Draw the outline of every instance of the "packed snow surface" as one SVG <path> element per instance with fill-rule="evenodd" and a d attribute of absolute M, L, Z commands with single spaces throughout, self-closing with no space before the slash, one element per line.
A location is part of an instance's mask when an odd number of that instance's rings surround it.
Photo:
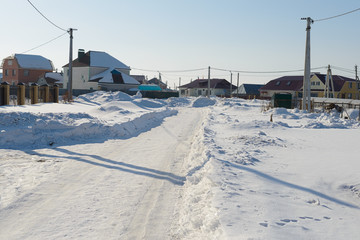
<path fill-rule="evenodd" d="M 120 92 L 93 92 L 79 97 L 71 104 L 44 104 L 0 107 L 0 239 L 359 239 L 360 231 L 358 224 L 360 217 L 360 162 L 358 158 L 358 143 L 360 139 L 360 124 L 355 120 L 359 111 L 349 111 L 352 120 L 344 119 L 335 113 L 308 113 L 300 110 L 274 109 L 264 111 L 266 103 L 258 100 L 207 98 L 171 98 L 167 100 L 142 99 L 139 95 L 132 97 Z"/>

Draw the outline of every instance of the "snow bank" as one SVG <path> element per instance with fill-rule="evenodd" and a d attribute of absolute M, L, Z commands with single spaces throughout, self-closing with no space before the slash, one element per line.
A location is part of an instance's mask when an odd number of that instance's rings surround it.
<path fill-rule="evenodd" d="M 160 124 L 162 120 L 166 117 L 176 114 L 177 110 L 169 109 L 163 101 L 133 98 L 128 95 L 121 92 L 110 93 L 102 92 L 95 92 L 78 97 L 72 104 L 68 104 L 72 112 L 58 112 L 54 113 L 45 109 L 48 107 L 55 108 L 60 105 L 53 104 L 49 105 L 41 104 L 42 112 L 37 111 L 40 105 L 26 106 L 26 111 L 10 111 L 15 108 L 0 109 L 0 144 L 1 148 L 11 148 L 16 149 L 73 144 L 76 142 L 102 142 L 110 139 L 131 137 Z M 84 103 L 87 106 L 84 113 Z"/>

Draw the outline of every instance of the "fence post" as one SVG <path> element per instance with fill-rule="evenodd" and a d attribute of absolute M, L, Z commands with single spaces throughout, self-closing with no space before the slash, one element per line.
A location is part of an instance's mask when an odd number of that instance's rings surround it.
<path fill-rule="evenodd" d="M 39 85 L 36 83 L 32 83 L 31 86 L 30 96 L 31 100 L 31 104 L 37 104 L 39 102 L 38 99 Z"/>
<path fill-rule="evenodd" d="M 45 84 L 41 86 L 42 90 L 43 90 L 42 93 L 42 98 L 44 103 L 48 103 L 49 101 L 49 85 L 47 84 Z"/>
<path fill-rule="evenodd" d="M 53 89 L 53 101 L 54 103 L 58 103 L 59 101 L 59 86 L 56 84 L 54 84 Z"/>
<path fill-rule="evenodd" d="M 0 88 L 0 105 L 9 105 L 10 101 L 10 86 L 8 82 L 2 82 Z"/>
<path fill-rule="evenodd" d="M 25 105 L 25 84 L 23 83 L 18 83 L 17 96 L 17 104 L 20 105 Z"/>

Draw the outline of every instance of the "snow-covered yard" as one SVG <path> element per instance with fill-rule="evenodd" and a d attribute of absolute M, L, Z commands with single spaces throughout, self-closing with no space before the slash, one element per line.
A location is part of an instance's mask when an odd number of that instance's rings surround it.
<path fill-rule="evenodd" d="M 360 166 L 358 144 L 360 140 L 360 125 L 357 121 L 340 119 L 336 114 L 308 113 L 297 110 L 273 109 L 266 112 L 262 111 L 264 103 L 258 100 L 190 98 L 173 98 L 166 100 L 152 100 L 129 96 L 120 92 L 110 93 L 97 92 L 79 97 L 71 104 L 41 104 L 30 106 L 0 106 L 0 239 L 358 239 L 360 235 L 359 223 L 360 215 Z"/>

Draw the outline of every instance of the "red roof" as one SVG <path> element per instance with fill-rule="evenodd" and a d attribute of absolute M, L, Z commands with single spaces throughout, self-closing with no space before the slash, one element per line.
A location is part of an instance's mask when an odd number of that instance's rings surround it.
<path fill-rule="evenodd" d="M 285 76 L 270 81 L 264 86 L 259 89 L 259 91 L 270 90 L 282 90 L 297 91 L 301 91 L 301 90 L 303 86 L 303 76 Z"/>
<path fill-rule="evenodd" d="M 225 79 L 210 79 L 210 88 L 215 89 L 230 89 L 230 82 L 229 82 Z M 198 79 L 186 84 L 179 87 L 180 88 L 207 88 L 208 86 L 208 79 Z M 232 89 L 236 89 L 236 85 L 232 85 Z"/>

